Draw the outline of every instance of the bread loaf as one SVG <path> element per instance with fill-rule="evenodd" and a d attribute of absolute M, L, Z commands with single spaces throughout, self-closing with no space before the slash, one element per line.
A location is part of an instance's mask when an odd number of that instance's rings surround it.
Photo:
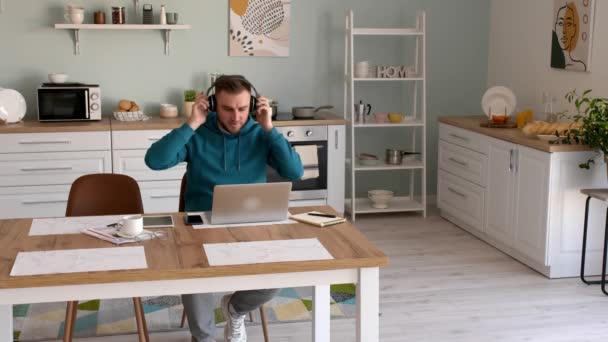
<path fill-rule="evenodd" d="M 557 132 L 561 135 L 565 133 L 571 129 L 575 129 L 581 126 L 581 122 L 564 122 L 552 123 L 541 121 L 535 121 L 527 124 L 523 129 L 523 133 L 527 135 L 553 135 Z"/>
<path fill-rule="evenodd" d="M 132 105 L 132 101 L 128 100 L 120 100 L 119 105 L 118 107 L 122 110 L 120 111 L 128 111 L 131 109 Z"/>

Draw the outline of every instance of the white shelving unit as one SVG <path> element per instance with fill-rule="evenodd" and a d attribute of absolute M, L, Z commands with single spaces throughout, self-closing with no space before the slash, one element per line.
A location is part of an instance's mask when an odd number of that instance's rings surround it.
<path fill-rule="evenodd" d="M 355 28 L 353 11 L 349 10 L 346 15 L 345 52 L 345 64 L 344 75 L 345 79 L 344 96 L 345 119 L 349 122 L 350 134 L 350 161 L 347 166 L 351 173 L 351 199 L 346 201 L 346 210 L 355 222 L 357 214 L 399 212 L 420 212 L 426 217 L 427 200 L 426 195 L 426 58 L 426 17 L 424 12 L 419 12 L 416 17 L 416 25 L 412 28 Z M 411 36 L 416 40 L 415 55 L 415 65 L 417 77 L 399 78 L 354 78 L 354 45 L 356 36 Z M 412 101 L 412 113 L 414 117 L 397 124 L 391 123 L 368 123 L 364 124 L 356 123 L 354 110 L 355 96 L 355 84 L 359 82 L 417 82 L 411 91 Z M 404 139 L 411 139 L 411 146 L 422 154 L 418 160 L 404 162 L 400 165 L 390 165 L 382 163 L 372 166 L 365 166 L 358 163 L 355 153 L 358 133 L 369 130 L 393 129 L 402 129 L 404 133 Z M 391 202 L 389 208 L 383 209 L 373 208 L 368 198 L 357 198 L 357 175 L 363 172 L 400 172 L 404 170 L 409 172 L 409 196 L 396 196 Z M 415 188 L 416 181 L 420 182 L 421 195 L 415 197 Z M 421 137 L 421 147 L 417 142 L 417 137 Z"/>
<path fill-rule="evenodd" d="M 149 24 L 151 25 L 143 24 L 55 24 L 55 29 L 68 29 L 74 31 L 74 49 L 75 47 L 74 55 L 80 55 L 80 30 L 160 30 L 165 32 L 165 54 L 169 55 L 169 50 L 171 39 L 171 30 L 186 30 L 190 29 L 190 25 L 167 25 Z"/>

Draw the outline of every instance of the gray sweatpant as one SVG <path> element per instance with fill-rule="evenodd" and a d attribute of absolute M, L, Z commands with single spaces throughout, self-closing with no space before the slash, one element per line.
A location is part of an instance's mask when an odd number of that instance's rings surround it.
<path fill-rule="evenodd" d="M 214 311 L 215 303 L 213 293 L 202 293 L 200 294 L 188 294 L 182 295 L 182 301 L 188 320 L 188 324 L 193 338 L 193 342 L 210 342 L 215 341 L 215 318 Z M 267 289 L 265 290 L 260 290 L 238 291 L 233 294 L 230 303 L 236 312 L 240 315 L 244 315 L 256 309 L 273 298 L 279 289 Z"/>

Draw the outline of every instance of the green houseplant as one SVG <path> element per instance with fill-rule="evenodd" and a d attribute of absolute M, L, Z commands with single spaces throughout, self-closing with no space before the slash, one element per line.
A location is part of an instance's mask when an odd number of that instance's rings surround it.
<path fill-rule="evenodd" d="M 184 116 L 188 117 L 191 115 L 193 106 L 196 98 L 196 90 L 193 89 L 189 89 L 184 91 L 184 95 L 183 114 Z"/>
<path fill-rule="evenodd" d="M 604 159 L 608 163 L 608 98 L 596 97 L 591 96 L 591 90 L 587 90 L 580 94 L 575 89 L 565 96 L 569 103 L 574 103 L 577 113 L 572 117 L 574 121 L 581 124 L 578 128 L 569 130 L 565 137 L 561 137 L 557 142 L 566 144 L 579 143 L 588 145 L 590 148 L 597 149 L 603 153 Z M 589 159 L 588 161 L 579 165 L 582 168 L 589 169 L 591 164 L 595 163 L 593 159 Z"/>

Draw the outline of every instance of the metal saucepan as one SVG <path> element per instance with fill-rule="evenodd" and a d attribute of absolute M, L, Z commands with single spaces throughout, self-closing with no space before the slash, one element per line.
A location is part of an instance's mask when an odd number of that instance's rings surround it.
<path fill-rule="evenodd" d="M 310 118 L 314 117 L 314 114 L 320 110 L 325 109 L 333 109 L 334 107 L 330 105 L 325 105 L 327 106 L 321 106 L 316 108 L 314 107 L 293 107 L 292 110 L 292 114 L 294 118 Z"/>
<path fill-rule="evenodd" d="M 406 155 L 413 155 L 420 154 L 422 153 L 416 152 L 410 152 L 401 150 L 391 149 L 386 149 L 386 163 L 390 165 L 401 165 L 403 160 L 403 156 Z"/>

